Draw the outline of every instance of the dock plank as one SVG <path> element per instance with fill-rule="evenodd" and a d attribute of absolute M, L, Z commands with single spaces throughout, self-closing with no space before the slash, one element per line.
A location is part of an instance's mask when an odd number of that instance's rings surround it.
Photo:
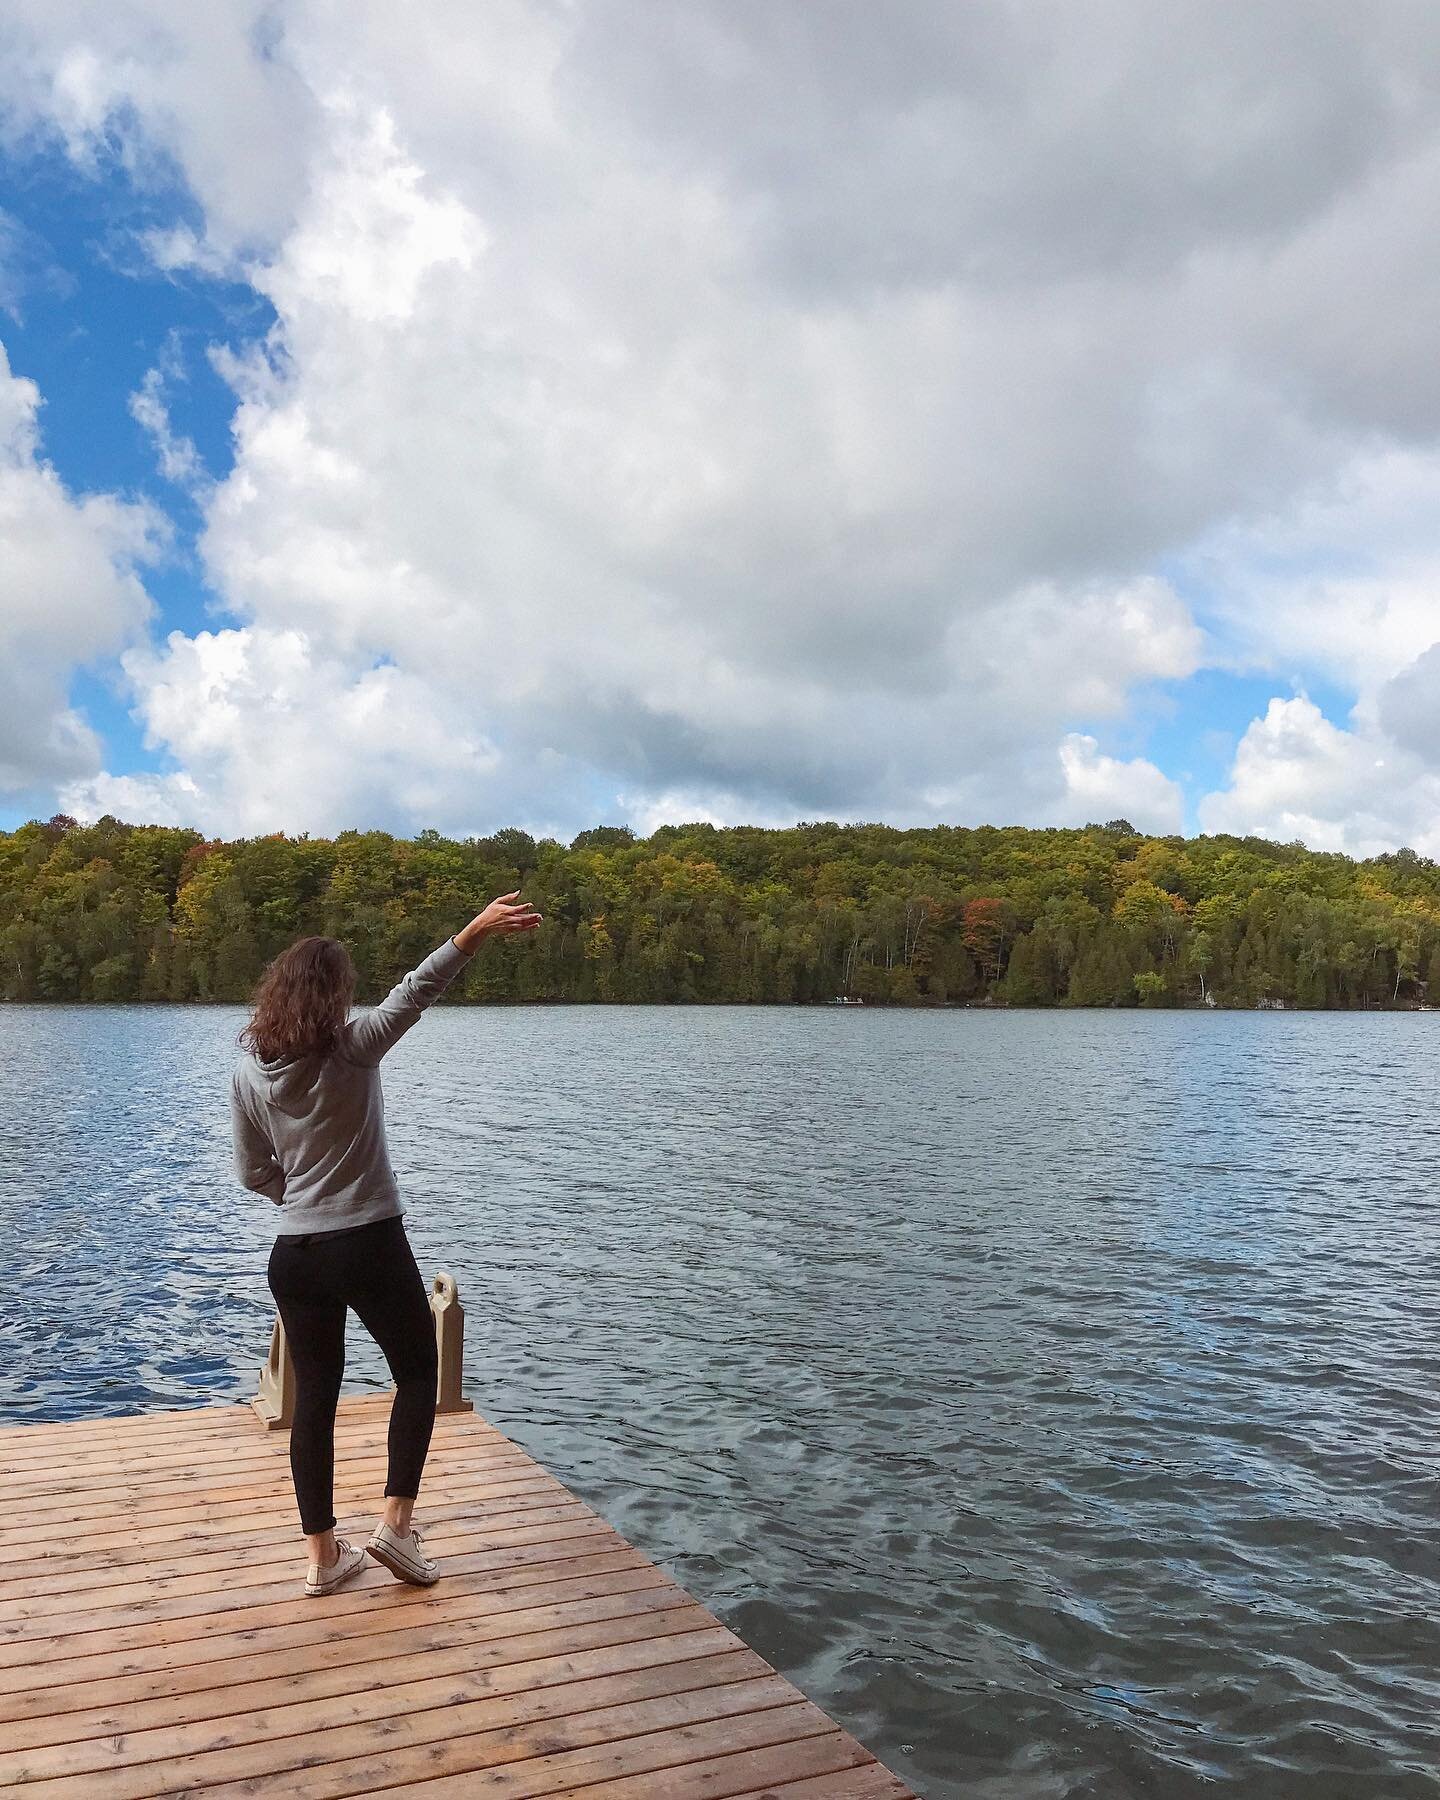
<path fill-rule="evenodd" d="M 363 1589 L 351 1605 L 328 1621 L 296 1621 L 293 1600 L 257 1611 L 242 1621 L 240 1629 L 199 1631 L 176 1639 L 167 1628 L 151 1628 L 138 1643 L 66 1659 L 64 1667 L 71 1686 L 52 1701 L 55 1711 L 97 1703 L 93 1682 L 138 1684 L 157 1672 L 168 1671 L 173 1684 L 178 1670 L 198 1671 L 195 1685 L 203 1685 L 204 1663 L 223 1657 L 237 1657 L 276 1647 L 338 1642 L 380 1632 L 411 1630 L 490 1611 L 512 1611 L 579 1597 L 610 1591 L 610 1579 L 644 1572 L 669 1582 L 638 1553 L 628 1548 L 567 1561 L 559 1567 L 542 1563 L 514 1572 L 446 1581 L 441 1597 L 417 1589 L 413 1602 L 375 1588 Z M 8 1671 L 0 1698 L 0 1720 L 31 1716 L 45 1707 L 38 1691 L 55 1689 L 56 1673 L 49 1660 L 41 1660 L 31 1668 Z"/>
<path fill-rule="evenodd" d="M 307 1600 L 285 1432 L 267 1433 L 248 1407 L 230 1405 L 120 1418 L 0 1426 L 0 1474 L 20 1508 L 45 1511 L 44 1540 L 22 1522 L 0 1528 L 0 1789 L 46 1800 L 229 1800 L 271 1794 L 293 1800 L 340 1800 L 344 1796 L 576 1796 L 602 1800 L 914 1800 L 902 1782 L 528 1454 L 475 1413 L 438 1418 L 419 1514 L 445 1577 L 429 1590 L 406 1587 L 373 1563 L 332 1597 Z M 389 1393 L 342 1400 L 336 1431 L 336 1529 L 362 1544 L 378 1512 Z"/>
<path fill-rule="evenodd" d="M 203 1535 L 231 1520 L 253 1521 L 258 1511 L 253 1497 L 201 1506 L 195 1504 L 166 1507 L 148 1506 L 138 1515 L 133 1503 L 79 1522 L 70 1522 L 65 1535 L 46 1535 L 40 1554 L 69 1554 L 89 1546 L 90 1540 L 122 1533 L 126 1542 L 148 1541 L 134 1533 L 151 1533 L 155 1542 L 193 1530 Z M 426 1488 L 427 1505 L 437 1494 L 477 1496 L 550 1482 L 557 1490 L 560 1485 L 533 1468 L 498 1477 L 489 1473 L 449 1472 Z M 337 1468 L 336 1501 L 337 1514 L 363 1514 L 366 1504 L 375 1507 L 374 1484 Z M 38 1554 L 34 1523 L 27 1529 L 13 1526 L 0 1535 L 0 1557 L 15 1561 Z M 286 1499 L 289 1490 L 278 1474 L 264 1498 L 274 1503 Z M 281 1506 L 267 1504 L 262 1513 L 281 1529 Z M 298 1521 L 287 1521 L 293 1539 L 299 1536 Z M 53 1522 L 54 1514 L 47 1508 L 46 1519 Z"/>
<path fill-rule="evenodd" d="M 0 1605 L 11 1584 L 28 1584 L 64 1571 L 65 1579 L 86 1572 L 99 1580 L 102 1571 L 114 1570 L 118 1581 L 127 1569 L 144 1565 L 157 1548 L 175 1555 L 188 1551 L 199 1561 L 209 1557 L 233 1555 L 268 1544 L 286 1544 L 293 1558 L 297 1530 L 292 1523 L 257 1525 L 243 1517 L 216 1521 L 214 1530 L 196 1530 L 196 1521 L 174 1527 L 155 1526 L 122 1528 L 101 1534 L 67 1537 L 62 1543 L 31 1544 L 0 1560 Z M 427 1492 L 426 1516 L 433 1526 L 482 1513 L 486 1520 L 513 1519 L 571 1499 L 553 1479 L 529 1479 L 499 1484 L 484 1483 L 462 1491 L 451 1485 L 437 1485 L 436 1493 L 454 1494 L 455 1498 L 437 1500 Z"/>

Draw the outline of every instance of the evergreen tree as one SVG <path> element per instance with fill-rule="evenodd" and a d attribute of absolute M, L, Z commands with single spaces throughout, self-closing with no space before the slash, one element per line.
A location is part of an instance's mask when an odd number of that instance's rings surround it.
<path fill-rule="evenodd" d="M 339 935 L 356 959 L 362 1000 L 372 1000 L 492 895 L 522 887 L 547 918 L 524 952 L 500 943 L 465 971 L 456 996 L 481 1001 L 816 1003 L 847 993 L 881 1005 L 1202 1005 L 1397 1006 L 1440 995 L 1440 868 L 1410 850 L 1362 862 L 1251 838 L 1146 838 L 1122 819 L 1076 831 L 940 827 L 912 830 L 818 821 L 779 831 L 698 823 L 662 827 L 643 840 L 624 827 L 596 826 L 565 845 L 512 829 L 456 842 L 430 830 L 404 841 L 380 831 L 344 831 L 332 840 L 277 834 L 222 843 L 191 831 L 102 820 L 89 827 L 61 815 L 0 834 L 0 997 L 13 1001 L 244 1000 L 268 958 L 302 933 Z"/>

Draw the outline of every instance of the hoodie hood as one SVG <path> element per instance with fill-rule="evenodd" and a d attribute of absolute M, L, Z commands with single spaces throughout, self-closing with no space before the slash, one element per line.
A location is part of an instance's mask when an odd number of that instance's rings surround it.
<path fill-rule="evenodd" d="M 325 1060 L 322 1055 L 310 1054 L 305 1056 L 268 1062 L 255 1059 L 262 1089 L 270 1103 L 283 1113 L 296 1118 L 307 1117 L 313 1110 L 320 1093 L 320 1080 Z"/>

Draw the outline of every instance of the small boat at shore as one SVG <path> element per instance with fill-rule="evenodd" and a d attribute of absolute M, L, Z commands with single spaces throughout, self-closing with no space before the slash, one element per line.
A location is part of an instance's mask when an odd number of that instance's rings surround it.
<path fill-rule="evenodd" d="M 831 1005 L 852 1006 L 860 1006 L 866 1003 L 860 997 L 842 996 L 835 996 L 827 1003 Z"/>

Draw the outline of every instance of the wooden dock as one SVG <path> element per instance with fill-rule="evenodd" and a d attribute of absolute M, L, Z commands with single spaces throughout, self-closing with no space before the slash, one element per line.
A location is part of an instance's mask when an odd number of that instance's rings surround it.
<path fill-rule="evenodd" d="M 6 1507 L 0 1527 L 0 1792 L 95 1800 L 284 1795 L 289 1800 L 372 1794 L 430 1800 L 573 1796 L 606 1800 L 914 1800 L 901 1781 L 522 1450 L 473 1412 L 439 1416 L 416 1519 L 445 1572 L 432 1589 L 405 1587 L 373 1563 L 330 1598 L 306 1599 L 285 1432 L 267 1432 L 246 1404 L 0 1429 Z M 343 1399 L 336 1429 L 336 1509 L 340 1534 L 365 1542 L 383 1485 L 388 1392 Z"/>

